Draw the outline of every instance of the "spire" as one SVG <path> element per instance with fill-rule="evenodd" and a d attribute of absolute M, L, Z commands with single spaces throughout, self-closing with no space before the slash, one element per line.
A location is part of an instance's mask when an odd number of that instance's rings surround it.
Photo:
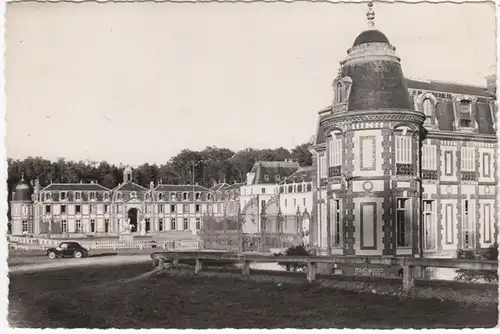
<path fill-rule="evenodd" d="M 373 3 L 370 1 L 368 4 L 368 12 L 366 13 L 367 21 L 368 19 L 368 24 L 369 28 L 373 28 L 374 26 L 375 13 L 373 9 Z"/>

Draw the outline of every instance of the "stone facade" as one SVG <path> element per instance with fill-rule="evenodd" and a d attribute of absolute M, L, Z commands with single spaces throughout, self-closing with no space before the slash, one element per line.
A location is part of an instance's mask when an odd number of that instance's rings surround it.
<path fill-rule="evenodd" d="M 42 188 L 35 180 L 32 191 L 28 183 L 23 180 L 16 187 L 11 204 L 12 210 L 12 235 L 63 235 L 75 237 L 87 235 L 118 236 L 124 223 L 130 218 L 133 232 L 139 232 L 142 221 L 146 234 L 170 231 L 188 231 L 195 235 L 201 227 L 203 214 L 212 214 L 220 217 L 225 214 L 225 210 L 238 210 L 239 194 L 239 186 L 224 185 L 223 189 L 212 190 L 196 185 L 180 185 L 150 184 L 149 189 L 132 182 L 132 169 L 125 168 L 123 182 L 114 189 L 110 189 L 95 183 L 63 184 L 51 184 Z"/>

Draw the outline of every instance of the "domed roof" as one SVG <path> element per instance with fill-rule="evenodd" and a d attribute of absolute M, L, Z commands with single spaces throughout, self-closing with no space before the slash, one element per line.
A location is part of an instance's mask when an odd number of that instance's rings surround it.
<path fill-rule="evenodd" d="M 358 36 L 355 40 L 352 47 L 357 46 L 362 44 L 371 43 L 385 43 L 389 44 L 389 40 L 388 39 L 383 33 L 378 30 L 373 29 L 371 30 L 366 30 L 364 31 L 360 34 Z"/>
<path fill-rule="evenodd" d="M 23 176 L 20 181 L 17 184 L 14 191 L 13 201 L 30 201 L 32 200 L 31 193 L 32 195 L 32 190 L 31 186 L 28 182 L 24 180 Z"/>

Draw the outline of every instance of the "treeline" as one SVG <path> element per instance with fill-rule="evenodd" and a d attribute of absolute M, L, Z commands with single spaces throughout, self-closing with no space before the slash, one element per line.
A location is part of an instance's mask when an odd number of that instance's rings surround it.
<path fill-rule="evenodd" d="M 226 148 L 208 147 L 201 151 L 193 151 L 185 149 L 162 165 L 150 164 L 146 163 L 137 167 L 133 168 L 133 181 L 145 187 L 149 187 L 150 181 L 159 182 L 166 184 L 192 184 L 194 177 L 194 182 L 204 186 L 209 187 L 218 182 L 224 182 L 231 183 L 244 181 L 247 173 L 256 161 L 267 161 L 292 159 L 304 167 L 312 164 L 312 158 L 308 149 L 309 143 L 296 146 L 290 151 L 284 148 L 258 150 L 254 149 L 247 149 L 236 152 Z M 42 186 L 52 183 L 59 183 L 96 182 L 108 188 L 113 188 L 123 181 L 123 174 L 124 165 L 110 164 L 104 161 L 100 162 L 80 161 L 68 161 L 62 158 L 52 161 L 39 157 L 30 157 L 23 160 L 8 159 L 8 194 L 9 200 L 16 184 L 24 172 L 24 178 L 29 181 L 37 178 Z"/>

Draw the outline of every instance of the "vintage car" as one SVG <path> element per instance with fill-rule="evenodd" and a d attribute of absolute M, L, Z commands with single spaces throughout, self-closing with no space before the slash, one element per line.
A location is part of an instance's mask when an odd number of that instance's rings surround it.
<path fill-rule="evenodd" d="M 61 242 L 58 246 L 54 248 L 50 248 L 47 250 L 47 254 L 50 259 L 54 259 L 63 257 L 67 257 L 80 258 L 88 256 L 89 250 L 85 248 L 76 242 Z"/>

